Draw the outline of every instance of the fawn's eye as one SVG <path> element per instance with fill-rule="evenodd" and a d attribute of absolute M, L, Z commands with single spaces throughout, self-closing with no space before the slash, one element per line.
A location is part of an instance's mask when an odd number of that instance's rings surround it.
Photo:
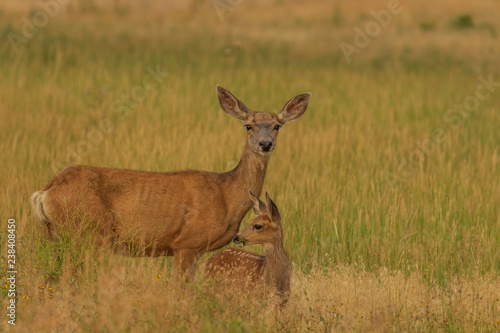
<path fill-rule="evenodd" d="M 276 125 L 274 128 L 274 130 L 278 131 L 281 127 L 280 125 Z"/>
<path fill-rule="evenodd" d="M 251 130 L 253 128 L 249 125 L 244 125 L 244 126 L 247 130 Z"/>
<path fill-rule="evenodd" d="M 262 225 L 254 225 L 254 229 L 257 230 L 261 230 L 262 229 Z"/>

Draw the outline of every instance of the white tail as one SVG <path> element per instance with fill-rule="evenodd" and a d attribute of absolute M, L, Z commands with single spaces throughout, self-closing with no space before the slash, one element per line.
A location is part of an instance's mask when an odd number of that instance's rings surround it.
<path fill-rule="evenodd" d="M 217 86 L 218 99 L 223 111 L 230 116 L 242 120 L 247 131 L 247 139 L 242 158 L 236 168 L 224 173 L 197 171 L 186 171 L 161 173 L 82 166 L 68 167 L 52 178 L 42 190 L 34 193 L 31 200 L 36 217 L 46 225 L 49 237 L 57 236 L 61 229 L 66 229 L 84 219 L 95 221 L 104 243 L 109 244 L 120 253 L 130 253 L 130 248 L 141 249 L 140 255 L 175 255 L 174 267 L 181 274 L 189 273 L 194 274 L 194 263 L 201 254 L 221 247 L 230 242 L 238 230 L 242 219 L 252 205 L 247 193 L 248 188 L 259 195 L 262 189 L 270 154 L 274 150 L 279 129 L 287 122 L 298 118 L 305 112 L 311 95 L 307 93 L 294 97 L 276 114 L 252 111 L 223 87 Z"/>
<path fill-rule="evenodd" d="M 38 191 L 33 194 L 30 199 L 33 208 L 37 218 L 42 222 L 45 224 L 49 224 L 49 220 L 47 216 L 46 215 L 44 208 L 44 203 L 46 195 L 46 191 Z"/>
<path fill-rule="evenodd" d="M 233 241 L 237 244 L 247 245 L 254 244 L 263 244 L 265 257 L 251 252 L 235 249 L 225 249 L 212 257 L 205 263 L 205 273 L 212 276 L 222 276 L 231 281 L 244 281 L 248 279 L 255 284 L 263 280 L 271 288 L 275 290 L 281 304 L 285 304 L 288 300 L 290 289 L 290 269 L 288 256 L 283 246 L 283 234 L 281 224 L 281 218 L 278 209 L 266 192 L 267 205 L 262 202 L 250 191 L 250 196 L 256 216 L 249 225 L 234 237 Z"/>

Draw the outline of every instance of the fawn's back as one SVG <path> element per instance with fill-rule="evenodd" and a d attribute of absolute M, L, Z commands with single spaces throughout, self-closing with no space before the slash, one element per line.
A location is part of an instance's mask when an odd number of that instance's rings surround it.
<path fill-rule="evenodd" d="M 251 252 L 233 248 L 227 248 L 210 258 L 205 265 L 205 273 L 210 276 L 215 277 L 222 276 L 229 280 L 243 280 L 247 279 L 247 282 L 257 282 L 263 275 L 266 262 L 265 256 L 264 256 Z"/>

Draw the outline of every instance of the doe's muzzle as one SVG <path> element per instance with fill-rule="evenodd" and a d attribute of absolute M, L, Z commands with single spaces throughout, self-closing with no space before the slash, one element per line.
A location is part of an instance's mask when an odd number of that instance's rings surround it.
<path fill-rule="evenodd" d="M 271 151 L 272 147 L 273 146 L 272 141 L 260 141 L 259 144 L 261 150 L 265 152 L 267 152 Z"/>

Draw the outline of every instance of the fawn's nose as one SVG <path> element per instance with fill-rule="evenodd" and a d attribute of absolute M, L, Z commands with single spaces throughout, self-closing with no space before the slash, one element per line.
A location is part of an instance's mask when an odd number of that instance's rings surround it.
<path fill-rule="evenodd" d="M 241 237 L 237 235 L 233 237 L 233 242 L 238 245 L 245 245 L 246 241 L 247 241 L 244 237 L 240 238 Z"/>
<path fill-rule="evenodd" d="M 259 145 L 262 151 L 267 152 L 271 150 L 272 146 L 272 141 L 261 141 L 260 140 Z"/>

